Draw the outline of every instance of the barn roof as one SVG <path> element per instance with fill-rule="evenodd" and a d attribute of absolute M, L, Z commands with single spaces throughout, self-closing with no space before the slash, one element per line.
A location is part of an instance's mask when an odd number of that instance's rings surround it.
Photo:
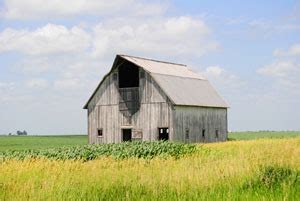
<path fill-rule="evenodd" d="M 225 108 L 229 107 L 228 105 L 217 92 L 207 79 L 201 75 L 194 72 L 185 65 L 155 60 L 132 56 L 124 55 L 117 55 L 115 61 L 120 58 L 128 61 L 142 68 L 149 73 L 152 77 L 158 84 L 168 97 L 172 101 L 174 105 L 198 106 L 209 107 L 214 107 Z M 105 76 L 98 86 L 94 93 L 84 107 L 86 109 L 89 102 L 92 98 L 106 76 Z M 114 68 L 114 64 L 112 68 Z"/>
<path fill-rule="evenodd" d="M 204 77 L 196 73 L 189 69 L 186 65 L 160 61 L 149 59 L 124 55 L 119 56 L 133 63 L 151 73 L 156 74 L 160 74 L 172 76 L 176 76 L 183 77 L 199 79 L 205 79 Z"/>

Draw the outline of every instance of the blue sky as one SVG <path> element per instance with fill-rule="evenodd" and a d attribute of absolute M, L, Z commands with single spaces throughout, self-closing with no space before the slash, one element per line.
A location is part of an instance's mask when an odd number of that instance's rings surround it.
<path fill-rule="evenodd" d="M 147 57 L 188 64 L 192 69 L 206 76 L 230 105 L 229 116 L 229 130 L 300 130 L 300 110 L 298 106 L 300 102 L 300 1 L 176 1 L 157 1 L 117 0 L 112 2 L 93 0 L 75 0 L 71 1 L 13 0 L 5 0 L 0 3 L 0 133 L 7 133 L 25 129 L 32 134 L 57 134 L 86 133 L 86 113 L 82 107 L 106 71 L 111 67 L 115 54 L 120 53 Z"/>

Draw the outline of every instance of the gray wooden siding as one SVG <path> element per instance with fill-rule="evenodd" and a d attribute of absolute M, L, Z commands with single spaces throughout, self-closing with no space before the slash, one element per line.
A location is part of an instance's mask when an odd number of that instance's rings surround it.
<path fill-rule="evenodd" d="M 142 138 L 135 140 L 153 141 L 158 139 L 158 127 L 169 127 L 170 139 L 172 139 L 171 132 L 172 134 L 172 107 L 170 102 L 167 97 L 157 84 L 148 73 L 141 69 L 139 72 L 144 74 L 143 78 L 140 78 L 139 91 L 139 101 L 140 103 L 139 110 L 130 117 L 123 112 L 125 111 L 120 111 L 120 104 L 123 109 L 123 102 L 121 97 L 120 99 L 120 92 L 122 97 L 129 95 L 123 93 L 133 93 L 129 90 L 123 89 L 119 91 L 118 86 L 118 80 L 113 78 L 113 73 L 118 73 L 116 71 L 107 76 L 88 105 L 88 125 L 89 143 L 114 143 L 121 142 L 122 136 L 121 128 L 132 128 L 132 131 L 139 134 L 142 133 Z M 97 129 L 103 129 L 103 137 L 97 137 Z"/>
<path fill-rule="evenodd" d="M 174 141 L 195 142 L 206 142 L 225 141 L 228 135 L 227 128 L 227 108 L 212 108 L 202 107 L 180 106 L 175 106 L 174 117 Z M 202 130 L 205 129 L 205 138 L 202 137 Z M 187 140 L 186 138 L 186 133 L 188 129 L 189 135 Z M 216 138 L 216 130 L 218 130 L 218 138 Z"/>
<path fill-rule="evenodd" d="M 113 74 L 118 72 L 116 70 L 107 76 L 88 105 L 88 125 L 89 143 L 117 143 L 122 141 L 122 128 L 131 128 L 136 140 L 150 141 L 154 141 L 158 139 L 158 127 L 169 127 L 169 139 L 173 141 L 194 142 L 204 142 L 225 141 L 227 138 L 227 108 L 221 108 L 196 107 L 186 106 L 173 106 L 173 105 L 159 86 L 149 74 L 140 68 L 140 74 L 143 73 L 143 78 L 140 78 L 138 93 L 133 88 L 134 93 L 129 90 L 124 89 L 123 91 L 118 89 L 118 75 L 114 78 Z M 129 117 L 122 111 L 123 103 L 120 97 L 120 92 L 122 97 L 129 97 L 129 93 L 138 95 L 139 109 Z M 103 129 L 103 137 L 97 137 L 97 129 Z M 186 139 L 186 128 L 189 132 L 189 139 Z M 202 130 L 205 129 L 205 139 L 202 138 Z M 219 133 L 219 138 L 214 137 L 217 129 Z"/>
<path fill-rule="evenodd" d="M 104 80 L 92 99 L 91 100 L 88 106 L 88 109 L 92 109 L 97 105 L 117 105 L 119 102 L 118 79 L 114 80 L 113 75 L 114 72 L 113 72 L 107 76 Z"/>

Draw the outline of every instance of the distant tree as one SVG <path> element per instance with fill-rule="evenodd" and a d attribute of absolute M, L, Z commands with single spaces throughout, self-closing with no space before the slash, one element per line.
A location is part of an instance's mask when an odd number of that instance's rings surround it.
<path fill-rule="evenodd" d="M 27 132 L 24 130 L 23 132 L 18 130 L 17 133 L 17 135 L 27 135 Z"/>
<path fill-rule="evenodd" d="M 7 134 L 10 136 L 13 134 L 11 133 Z"/>

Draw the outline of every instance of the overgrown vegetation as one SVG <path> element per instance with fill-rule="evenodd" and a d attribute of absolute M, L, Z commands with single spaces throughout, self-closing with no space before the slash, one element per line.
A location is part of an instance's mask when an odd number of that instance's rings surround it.
<path fill-rule="evenodd" d="M 254 176 L 251 180 L 246 182 L 244 186 L 245 189 L 260 189 L 264 188 L 268 189 L 275 190 L 284 186 L 291 188 L 295 185 L 300 185 L 300 176 L 299 171 L 291 169 L 290 167 L 280 166 L 272 165 L 274 166 L 266 166 L 260 167 L 256 174 Z"/>
<path fill-rule="evenodd" d="M 59 160 L 81 160 L 85 161 L 92 160 L 98 158 L 102 156 L 110 156 L 116 159 L 122 159 L 134 157 L 139 158 L 151 159 L 157 156 L 165 158 L 170 156 L 173 157 L 178 158 L 196 151 L 196 145 L 192 144 L 174 143 L 166 141 L 159 141 L 155 142 L 132 142 L 113 144 L 91 145 L 68 147 L 57 148 L 51 149 L 31 150 L 13 151 L 8 151 L 0 152 L 0 159 L 4 160 L 10 159 L 14 159 L 21 160 L 33 158 L 45 158 Z"/>
<path fill-rule="evenodd" d="M 300 152 L 300 137 L 282 139 L 263 139 L 244 141 L 230 141 L 222 143 L 213 143 L 197 145 L 183 145 L 194 147 L 185 152 L 178 148 L 170 148 L 168 143 L 164 144 L 165 149 L 170 150 L 169 155 L 165 155 L 153 148 L 152 152 L 148 151 L 150 145 L 131 147 L 136 144 L 107 145 L 103 146 L 111 146 L 109 153 L 97 156 L 94 160 L 89 160 L 92 155 L 80 149 L 70 148 L 61 148 L 68 151 L 71 159 L 56 160 L 57 155 L 48 158 L 43 156 L 25 157 L 17 161 L 15 157 L 7 158 L 0 163 L 0 200 L 140 200 L 275 200 L 300 200 L 300 162 L 299 158 Z M 119 157 L 117 150 L 127 150 L 124 156 Z M 75 159 L 72 155 L 82 154 L 83 158 Z M 41 154 L 50 150 L 41 149 L 37 152 Z M 95 146 L 87 146 L 93 153 L 92 148 L 98 149 Z M 158 147 L 163 145 L 156 145 L 149 143 L 153 146 Z M 113 146 L 122 146 L 117 148 Z"/>

